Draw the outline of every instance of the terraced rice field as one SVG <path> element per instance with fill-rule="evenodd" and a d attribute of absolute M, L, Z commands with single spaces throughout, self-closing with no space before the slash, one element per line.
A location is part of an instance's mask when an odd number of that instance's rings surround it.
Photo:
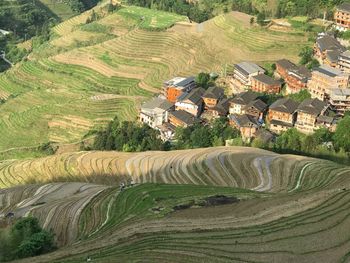
<path fill-rule="evenodd" d="M 138 183 L 150 182 L 155 183 L 178 184 L 213 185 L 244 188 L 262 192 L 291 192 L 315 188 L 342 187 L 343 181 L 348 177 L 350 169 L 327 161 L 289 155 L 280 155 L 259 149 L 240 147 L 221 147 L 213 149 L 213 148 L 167 152 L 120 153 L 116 152 L 88 152 L 68 153 L 30 160 L 8 160 L 0 163 L 0 187 L 11 187 L 19 184 L 55 182 L 80 180 L 86 182 L 95 183 L 108 182 L 113 185 L 117 185 L 122 181 L 132 180 Z"/>
<path fill-rule="evenodd" d="M 301 46 L 308 44 L 306 35 L 277 33 L 249 26 L 246 21 L 250 16 L 234 13 L 219 16 L 200 25 L 188 23 L 187 18 L 173 14 L 135 7 L 125 7 L 109 16 L 103 8 L 108 1 L 104 1 L 93 9 L 102 17 L 96 22 L 85 24 L 92 10 L 67 20 L 53 28 L 53 39 L 32 52 L 28 60 L 17 65 L 10 70 L 0 75 L 0 98 L 8 100 L 0 106 L 0 151 L 21 147 L 33 147 L 50 141 L 57 143 L 78 143 L 90 129 L 97 129 L 117 115 L 122 119 L 135 119 L 138 105 L 159 91 L 164 80 L 177 76 L 193 75 L 203 71 L 213 71 L 220 72 L 224 65 L 253 58 L 258 62 L 286 57 L 295 60 Z M 91 99 L 102 96 L 106 99 L 102 101 Z"/>
<path fill-rule="evenodd" d="M 263 150 L 240 147 L 220 147 L 208 149 L 200 149 L 187 151 L 135 153 L 131 154 L 112 152 L 84 152 L 24 161 L 7 161 L 1 163 L 0 174 L 2 186 L 32 183 L 46 183 L 9 188 L 0 191 L 0 216 L 12 210 L 17 216 L 32 215 L 38 217 L 45 228 L 54 230 L 60 249 L 52 253 L 20 262 L 84 262 L 88 256 L 96 262 L 321 262 L 347 262 L 349 253 L 349 238 L 347 234 L 350 229 L 349 211 L 350 191 L 350 168 L 327 161 L 291 155 L 280 155 Z M 207 201 L 217 195 L 234 200 L 226 204 L 213 204 Z M 137 186 L 130 186 L 122 191 L 114 185 L 131 180 L 135 181 Z M 82 183 L 68 183 L 74 180 Z"/>

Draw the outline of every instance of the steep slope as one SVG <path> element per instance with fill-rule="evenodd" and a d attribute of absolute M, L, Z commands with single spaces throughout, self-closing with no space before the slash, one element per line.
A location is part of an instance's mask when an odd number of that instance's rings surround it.
<path fill-rule="evenodd" d="M 80 141 L 89 130 L 96 129 L 118 114 L 121 119 L 135 119 L 138 105 L 144 100 L 160 90 L 163 81 L 177 75 L 187 76 L 202 71 L 222 71 L 226 64 L 253 58 L 259 62 L 278 59 L 283 56 L 295 60 L 301 47 L 307 43 L 307 36 L 296 32 L 287 34 L 249 26 L 249 16 L 236 13 L 231 13 L 219 16 L 200 25 L 188 23 L 187 18 L 168 13 L 135 7 L 126 7 L 112 14 L 107 14 L 104 5 L 107 1 L 93 9 L 102 17 L 97 21 L 85 25 L 86 19 L 93 14 L 89 11 L 66 21 L 53 29 L 56 37 L 30 55 L 29 60 L 0 75 L 0 97 L 8 101 L 0 106 L 0 133 L 4 136 L 0 142 L 0 151 L 12 148 L 37 146 L 45 142 L 67 143 Z"/>
<path fill-rule="evenodd" d="M 291 155 L 281 155 L 258 149 L 239 147 L 220 147 L 216 148 L 169 152 L 126 153 L 108 152 L 82 152 L 24 161 L 7 161 L 1 163 L 0 174 L 2 186 L 39 182 L 48 184 L 26 185 L 0 190 L 0 219 L 12 211 L 16 217 L 31 215 L 37 217 L 45 228 L 54 231 L 59 249 L 52 253 L 35 258 L 35 262 L 84 262 L 89 255 L 95 262 L 273 262 L 320 262 L 346 262 L 349 251 L 349 240 L 346 233 L 350 226 L 349 214 L 350 186 L 350 168 L 327 161 Z M 123 191 L 116 185 L 123 181 L 128 185 Z M 128 186 L 131 181 L 135 182 L 137 186 Z M 20 262 L 33 262 L 32 258 Z M 103 185 L 90 184 L 97 181 Z"/>
<path fill-rule="evenodd" d="M 210 185 L 236 187 L 267 192 L 282 192 L 334 187 L 343 187 L 348 177 L 350 168 L 327 161 L 291 155 L 280 155 L 260 149 L 241 147 L 220 147 L 211 148 L 165 152 L 124 153 L 116 152 L 89 152 L 69 153 L 25 161 L 15 160 L 4 161 L 0 163 L 0 187 L 9 187 L 21 184 L 76 181 L 113 185 L 132 180 L 138 183 L 151 183 Z"/>

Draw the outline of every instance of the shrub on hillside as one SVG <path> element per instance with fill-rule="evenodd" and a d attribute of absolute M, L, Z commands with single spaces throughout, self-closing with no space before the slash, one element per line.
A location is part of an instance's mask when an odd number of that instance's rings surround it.
<path fill-rule="evenodd" d="M 54 240 L 53 234 L 46 231 L 41 228 L 37 219 L 32 217 L 19 219 L 10 229 L 0 231 L 0 260 L 1 262 L 28 257 L 35 256 L 50 252 L 55 249 Z"/>

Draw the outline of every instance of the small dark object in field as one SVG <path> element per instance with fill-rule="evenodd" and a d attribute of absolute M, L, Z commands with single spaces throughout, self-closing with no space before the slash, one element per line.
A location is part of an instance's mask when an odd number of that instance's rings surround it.
<path fill-rule="evenodd" d="M 194 205 L 194 201 L 192 201 L 186 204 L 182 204 L 174 206 L 173 208 L 175 211 L 180 210 L 182 210 L 190 208 Z"/>
<path fill-rule="evenodd" d="M 223 195 L 214 195 L 216 196 L 211 196 L 204 199 L 205 200 L 198 205 L 203 206 L 213 206 L 229 204 L 235 203 L 240 201 L 238 198 L 234 197 L 227 196 Z"/>
<path fill-rule="evenodd" d="M 16 215 L 12 212 L 10 212 L 6 214 L 5 218 L 12 218 Z"/>
<path fill-rule="evenodd" d="M 32 206 L 39 206 L 44 204 L 47 202 L 40 202 L 36 203 L 31 205 Z"/>

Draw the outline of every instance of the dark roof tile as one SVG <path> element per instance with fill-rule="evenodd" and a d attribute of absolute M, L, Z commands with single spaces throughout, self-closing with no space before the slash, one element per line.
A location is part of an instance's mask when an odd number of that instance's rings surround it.
<path fill-rule="evenodd" d="M 224 90 L 221 88 L 214 86 L 210 87 L 205 91 L 205 92 L 203 96 L 205 98 L 219 99 L 219 98 L 223 97 L 224 93 Z"/>
<path fill-rule="evenodd" d="M 179 110 L 177 111 L 173 111 L 169 113 L 169 115 L 174 117 L 179 120 L 188 125 L 192 125 L 200 120 L 191 114 L 183 110 Z"/>
<path fill-rule="evenodd" d="M 327 107 L 327 103 L 319 100 L 317 99 L 306 99 L 299 105 L 297 110 L 298 112 L 302 112 L 313 115 L 320 115 Z"/>
<path fill-rule="evenodd" d="M 260 126 L 258 122 L 255 118 L 251 116 L 246 114 L 242 115 L 235 114 L 231 114 L 230 116 L 229 114 L 229 119 L 234 122 L 239 127 L 258 127 Z"/>
<path fill-rule="evenodd" d="M 271 77 L 264 74 L 260 74 L 258 75 L 253 77 L 253 79 L 257 80 L 258 81 L 267 85 L 281 85 L 281 82 L 278 80 L 276 80 L 272 78 Z"/>
<path fill-rule="evenodd" d="M 299 103 L 298 103 L 291 99 L 287 98 L 283 98 L 274 102 L 270 107 L 270 109 L 275 111 L 288 113 L 291 114 L 295 112 L 298 107 Z"/>
<path fill-rule="evenodd" d="M 232 103 L 236 104 L 245 105 L 249 104 L 252 101 L 256 100 L 258 96 L 256 93 L 249 91 L 241 93 L 237 94 L 232 100 Z"/>

